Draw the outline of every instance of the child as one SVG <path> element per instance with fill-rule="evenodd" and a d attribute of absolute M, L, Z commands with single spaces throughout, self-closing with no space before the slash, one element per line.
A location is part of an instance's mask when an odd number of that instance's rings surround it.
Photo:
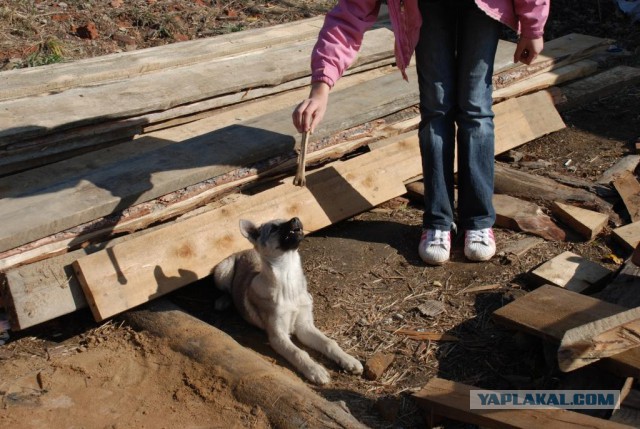
<path fill-rule="evenodd" d="M 458 223 L 465 232 L 464 256 L 473 261 L 487 261 L 495 254 L 495 241 L 492 228 L 495 221 L 495 213 L 492 203 L 494 172 L 494 135 L 491 81 L 501 22 L 520 32 L 513 62 L 531 63 L 543 49 L 543 30 L 549 11 L 549 0 L 387 0 L 389 14 L 395 37 L 396 63 L 406 80 L 405 70 L 415 50 L 420 98 L 421 121 L 419 135 L 425 190 L 425 208 L 419 254 L 427 264 L 438 265 L 449 260 L 454 216 L 454 155 L 456 140 L 458 145 Z M 293 112 L 293 123 L 299 132 L 313 131 L 325 114 L 330 90 L 354 59 L 361 45 L 364 32 L 376 21 L 381 0 L 341 0 L 327 15 L 312 54 L 312 84 L 309 98 L 301 102 Z"/>

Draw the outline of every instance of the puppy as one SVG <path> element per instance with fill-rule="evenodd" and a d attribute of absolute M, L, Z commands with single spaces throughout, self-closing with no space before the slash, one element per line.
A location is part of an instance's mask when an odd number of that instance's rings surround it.
<path fill-rule="evenodd" d="M 292 342 L 290 335 L 294 334 L 302 344 L 320 352 L 337 363 L 344 369 L 355 374 L 362 374 L 363 368 L 359 361 L 342 350 L 335 341 L 325 336 L 314 324 L 312 310 L 312 298 L 308 291 L 298 248 L 304 237 L 301 222 L 297 217 L 290 220 L 276 220 L 257 226 L 247 220 L 240 220 L 240 232 L 254 245 L 253 249 L 234 254 L 219 263 L 214 269 L 214 281 L 218 289 L 229 293 L 236 308 L 246 321 L 266 331 L 272 348 L 289 362 L 308 379 L 317 384 L 325 384 L 331 380 L 328 371 Z M 217 309 L 221 309 L 220 303 L 216 302 Z"/>

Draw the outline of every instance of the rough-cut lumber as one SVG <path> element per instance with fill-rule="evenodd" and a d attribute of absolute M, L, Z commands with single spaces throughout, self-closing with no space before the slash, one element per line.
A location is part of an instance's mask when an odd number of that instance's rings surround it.
<path fill-rule="evenodd" d="M 608 215 L 555 201 L 551 206 L 552 211 L 555 216 L 588 240 L 594 239 L 602 230 L 607 223 L 609 218 Z"/>
<path fill-rule="evenodd" d="M 617 66 L 592 76 L 587 77 L 562 86 L 560 89 L 563 95 L 563 101 L 557 104 L 557 108 L 561 111 L 565 111 L 585 104 L 591 101 L 611 95 L 625 87 L 640 82 L 640 69 L 623 65 Z"/>
<path fill-rule="evenodd" d="M 501 103 L 496 104 L 493 108 L 495 115 L 494 123 L 496 137 L 495 150 L 496 154 L 507 151 L 541 136 L 557 131 L 566 127 L 554 106 L 552 97 L 547 92 L 539 92 L 528 95 L 507 100 Z"/>
<path fill-rule="evenodd" d="M 576 292 L 582 292 L 594 286 L 600 285 L 605 280 L 612 274 L 609 269 L 569 251 L 566 251 L 542 264 L 530 272 L 531 277 L 539 284 L 551 284 Z"/>
<path fill-rule="evenodd" d="M 640 221 L 640 183 L 633 172 L 628 171 L 623 173 L 613 180 L 613 185 L 618 192 L 623 201 L 633 223 Z"/>
<path fill-rule="evenodd" d="M 548 178 L 513 169 L 497 163 L 495 167 L 495 179 L 494 188 L 496 193 L 510 195 L 517 198 L 540 200 L 551 202 L 559 200 L 565 202 L 569 202 L 573 201 L 582 203 L 585 205 L 594 207 L 598 211 L 610 214 L 612 219 L 616 219 L 610 203 L 585 190 L 573 188 L 565 185 L 560 184 L 553 180 Z"/>
<path fill-rule="evenodd" d="M 225 333 L 206 323 L 184 312 L 180 308 L 165 300 L 160 300 L 144 309 L 127 313 L 124 317 L 125 322 L 137 329 L 165 339 L 173 349 L 189 357 L 206 368 L 214 375 L 224 379 L 239 401 L 246 404 L 259 407 L 264 411 L 273 427 L 297 429 L 302 427 L 319 428 L 342 428 L 365 429 L 364 425 L 360 423 L 340 405 L 324 399 L 291 373 L 269 362 L 254 351 L 242 346 Z"/>
<path fill-rule="evenodd" d="M 607 185 L 612 183 L 619 177 L 629 172 L 634 172 L 640 162 L 640 155 L 627 155 L 612 166 L 608 169 L 598 178 L 597 183 Z"/>
<path fill-rule="evenodd" d="M 426 385 L 423 389 L 413 395 L 414 400 L 429 413 L 428 417 L 439 416 L 483 427 L 507 429 L 560 428 L 596 428 L 607 429 L 628 428 L 628 426 L 564 409 L 470 409 L 470 396 L 472 390 L 479 390 L 480 388 L 457 382 L 434 377 Z"/>
<path fill-rule="evenodd" d="M 249 247 L 248 241 L 240 235 L 238 224 L 240 217 L 262 222 L 275 218 L 300 217 L 307 231 L 315 231 L 405 193 L 403 181 L 421 174 L 417 138 L 414 137 L 314 172 L 307 176 L 307 187 L 295 187 L 290 181 L 238 202 L 167 227 L 144 236 L 82 258 L 75 262 L 74 266 L 95 318 L 101 320 L 162 295 L 208 275 L 216 264 L 229 254 Z"/>
<path fill-rule="evenodd" d="M 574 33 L 546 42 L 543 51 L 531 65 L 518 64 L 517 66 L 494 74 L 493 81 L 493 85 L 495 89 L 499 89 L 536 74 L 545 72 L 570 64 L 588 57 L 594 53 L 611 44 L 613 40 L 584 35 Z"/>
<path fill-rule="evenodd" d="M 278 101 L 282 103 L 284 98 L 291 98 L 298 94 L 297 98 L 288 102 L 286 106 L 292 106 L 308 95 L 309 77 L 304 77 L 273 86 L 253 88 L 245 91 L 228 94 L 166 109 L 142 114 L 131 118 L 109 120 L 99 123 L 57 132 L 53 134 L 29 139 L 4 148 L 0 162 L 3 173 L 9 173 L 52 163 L 89 151 L 111 146 L 120 142 L 127 142 L 138 137 L 152 137 L 150 133 L 183 124 L 187 124 L 205 118 L 217 117 L 222 109 L 227 111 L 249 104 L 246 109 L 253 109 L 255 104 L 250 102 L 257 99 L 259 102 L 274 101 L 274 105 L 268 112 L 277 111 Z M 388 66 L 394 60 L 390 58 L 353 67 L 346 71 L 344 77 L 337 82 L 336 89 L 345 88 L 357 82 L 398 71 L 395 67 Z M 217 124 L 214 129 L 221 128 Z"/>
<path fill-rule="evenodd" d="M 626 308 L 550 285 L 544 285 L 506 305 L 493 313 L 493 318 L 498 322 L 510 328 L 518 329 L 542 338 L 554 344 L 559 344 L 566 331 L 593 321 L 619 313 Z M 640 377 L 640 349 L 636 348 L 602 360 L 597 363 L 611 372 L 624 377 Z"/>
<path fill-rule="evenodd" d="M 498 194 L 494 194 L 493 199 L 493 203 L 496 213 L 496 225 L 502 227 L 518 231 L 522 231 L 531 233 L 552 241 L 563 241 L 566 237 L 565 231 L 558 227 L 549 216 L 545 215 L 540 207 L 533 203 L 506 195 Z"/>
<path fill-rule="evenodd" d="M 582 78 L 597 72 L 598 68 L 598 62 L 587 59 L 558 68 L 554 70 L 536 75 L 496 90 L 493 93 L 494 102 L 498 102 L 503 100 L 537 91 L 572 80 Z"/>
<path fill-rule="evenodd" d="M 509 258 L 515 257 L 518 258 L 523 256 L 532 249 L 544 242 L 541 238 L 535 237 L 524 237 L 508 244 L 500 250 L 499 255 L 503 255 Z"/>
<path fill-rule="evenodd" d="M 311 39 L 294 44 L 288 44 L 242 55 L 222 58 L 181 67 L 161 70 L 152 74 L 136 76 L 129 79 L 93 86 L 76 88 L 43 97 L 31 97 L 7 100 L 0 103 L 0 148 L 15 143 L 16 138 L 29 138 L 59 130 L 100 122 L 107 118 L 111 119 L 131 117 L 142 113 L 168 109 L 172 107 L 226 94 L 243 91 L 255 87 L 277 85 L 309 74 L 308 56 L 316 40 Z M 393 34 L 389 29 L 382 28 L 367 32 L 357 62 L 370 62 L 393 56 Z"/>
<path fill-rule="evenodd" d="M 629 308 L 636 307 L 640 307 L 640 266 L 636 265 L 631 261 L 627 261 L 616 275 L 614 280 L 593 296 L 607 302 Z"/>
<path fill-rule="evenodd" d="M 122 210 L 134 204 L 149 200 L 199 182 L 278 155 L 293 153 L 294 138 L 290 107 L 227 127 L 198 135 L 176 144 L 168 145 L 57 183 L 35 193 L 12 199 L 0 206 L 0 223 L 4 225 L 0 233 L 0 252 L 99 217 Z M 317 139 L 381 117 L 414 104 L 418 96 L 417 84 L 410 85 L 395 76 L 386 75 L 332 94 L 332 106 L 315 135 Z"/>
<path fill-rule="evenodd" d="M 315 39 L 323 23 L 324 17 L 314 17 L 308 19 L 257 29 L 252 29 L 229 34 L 127 52 L 80 60 L 70 63 L 54 64 L 26 70 L 10 70 L 0 74 L 0 100 L 41 95 L 48 92 L 58 92 L 82 86 L 95 85 L 103 82 L 129 78 L 173 67 L 187 66 L 221 57 L 240 54 L 306 39 Z"/>
<path fill-rule="evenodd" d="M 634 222 L 615 229 L 612 232 L 615 239 L 621 244 L 629 251 L 633 251 L 640 242 L 640 221 Z"/>
<path fill-rule="evenodd" d="M 640 306 L 567 330 L 564 335 L 557 353 L 559 368 L 566 373 L 598 361 L 603 358 L 613 356 L 640 346 Z"/>
<path fill-rule="evenodd" d="M 36 192 L 50 184 L 53 178 L 60 182 L 70 180 L 78 176 L 84 176 L 107 165 L 125 162 L 129 158 L 156 150 L 168 145 L 199 137 L 220 129 L 281 110 L 288 109 L 309 94 L 308 84 L 304 87 L 221 108 L 207 114 L 208 116 L 185 125 L 159 130 L 136 136 L 133 142 L 128 141 L 105 149 L 96 150 L 88 154 L 76 156 L 71 159 L 13 174 L 0 179 L 0 198 L 13 197 Z M 393 67 L 380 67 L 355 74 L 348 74 L 338 81 L 332 91 L 336 94 L 340 91 L 395 72 Z M 112 129 L 104 131 L 111 133 Z"/>
<path fill-rule="evenodd" d="M 88 306 L 84 294 L 71 265 L 76 260 L 81 257 L 140 236 L 163 227 L 155 226 L 139 232 L 115 238 L 108 241 L 95 244 L 90 244 L 78 250 L 25 265 L 0 273 L 0 295 L 4 302 L 12 330 L 21 330 L 72 312 L 79 310 Z"/>

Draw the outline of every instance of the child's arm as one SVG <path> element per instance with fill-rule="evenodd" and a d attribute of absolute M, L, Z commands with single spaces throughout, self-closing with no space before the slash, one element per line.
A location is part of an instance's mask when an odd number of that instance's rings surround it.
<path fill-rule="evenodd" d="M 526 64 L 531 64 L 542 50 L 544 45 L 542 37 L 544 32 L 544 27 L 546 23 L 549 13 L 550 0 L 514 0 L 514 6 L 516 15 L 520 23 L 520 38 L 518 42 L 514 56 L 514 62 L 520 61 Z"/>
<path fill-rule="evenodd" d="M 328 13 L 311 56 L 312 78 L 312 85 L 309 97 L 298 105 L 292 115 L 294 125 L 299 132 L 313 131 L 322 119 L 327 109 L 329 91 L 344 72 L 353 62 L 360 48 L 365 31 L 371 27 L 376 21 L 380 5 L 380 0 L 340 0 L 336 6 Z"/>

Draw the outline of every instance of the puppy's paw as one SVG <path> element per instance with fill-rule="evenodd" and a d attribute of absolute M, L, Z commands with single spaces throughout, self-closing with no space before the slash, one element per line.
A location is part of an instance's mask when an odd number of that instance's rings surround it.
<path fill-rule="evenodd" d="M 360 361 L 353 357 L 348 354 L 340 363 L 339 361 L 341 367 L 348 372 L 354 374 L 359 375 L 363 373 L 363 366 Z"/>
<path fill-rule="evenodd" d="M 312 382 L 319 385 L 323 385 L 330 382 L 330 376 L 327 370 L 323 366 L 319 365 L 315 365 L 309 368 L 305 372 L 305 376 Z"/>

